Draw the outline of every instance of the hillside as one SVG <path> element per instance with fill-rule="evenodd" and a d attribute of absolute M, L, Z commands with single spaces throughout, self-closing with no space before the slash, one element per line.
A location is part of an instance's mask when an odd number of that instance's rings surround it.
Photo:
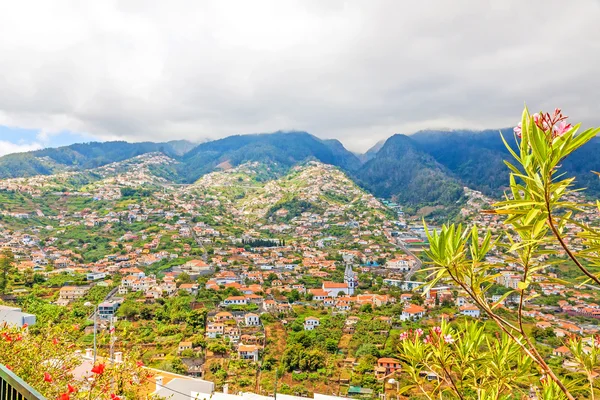
<path fill-rule="evenodd" d="M 373 158 L 362 166 L 355 174 L 360 183 L 379 197 L 394 198 L 404 204 L 416 205 L 429 204 L 438 204 L 447 205 L 455 202 L 462 197 L 462 184 L 451 173 L 448 169 L 436 161 L 434 157 L 422 151 L 410 137 L 403 135 L 395 135 L 389 138 Z"/>
<path fill-rule="evenodd" d="M 363 164 L 369 161 L 375 157 L 378 152 L 383 146 L 385 144 L 386 140 L 382 140 L 378 142 L 364 153 L 362 154 L 357 154 L 357 156 L 361 162 Z"/>
<path fill-rule="evenodd" d="M 159 187 L 170 184 L 170 180 L 166 178 L 173 170 L 177 162 L 173 159 L 158 152 L 139 155 L 122 161 L 112 163 L 96 168 L 77 171 L 69 171 L 48 175 L 37 175 L 30 177 L 11 178 L 0 180 L 0 189 L 15 190 L 24 190 L 40 194 L 52 192 L 79 192 L 91 194 L 98 198 L 109 197 L 113 198 L 120 197 L 120 188 Z"/>
<path fill-rule="evenodd" d="M 307 163 L 293 167 L 290 172 L 280 178 L 267 181 L 256 179 L 268 170 L 269 166 L 255 162 L 243 164 L 225 171 L 213 172 L 204 176 L 184 190 L 214 201 L 214 205 L 223 206 L 243 222 L 260 221 L 267 223 L 285 223 L 299 217 L 304 213 L 311 213 L 319 215 L 344 216 L 350 218 L 358 218 L 364 210 L 382 216 L 389 211 L 376 199 L 370 194 L 359 188 L 345 173 L 333 166 L 312 161 Z"/>
<path fill-rule="evenodd" d="M 339 141 L 324 141 L 304 132 L 277 132 L 270 134 L 239 135 L 201 144 L 184 156 L 182 160 L 183 165 L 180 175 L 190 182 L 194 181 L 204 174 L 211 172 L 218 168 L 234 167 L 247 162 L 258 162 L 272 164 L 274 169 L 282 173 L 300 162 L 313 159 L 324 163 L 342 167 L 347 170 L 353 170 L 359 168 L 360 162 L 356 156 L 344 148 Z"/>
<path fill-rule="evenodd" d="M 96 142 L 77 144 L 56 148 L 50 148 L 24 153 L 9 154 L 0 158 L 0 179 L 32 176 L 37 175 L 49 175 L 66 171 L 78 171 L 95 168 L 111 163 L 126 160 L 146 153 L 161 152 L 167 155 L 176 155 L 180 150 L 176 151 L 167 143 L 154 143 L 150 142 L 132 143 L 121 141 L 113 142 Z M 176 145 L 181 148 L 181 142 Z"/>
<path fill-rule="evenodd" d="M 474 131 L 461 130 L 457 131 L 420 131 L 410 137 L 418 146 L 419 150 L 425 152 L 450 171 L 467 186 L 480 191 L 488 195 L 499 196 L 508 183 L 508 169 L 503 162 L 512 158 L 501 139 L 500 132 L 496 130 Z M 588 194 L 595 197 L 600 197 L 600 182 L 595 175 L 589 171 L 600 171 L 600 138 L 596 138 L 570 157 L 562 166 L 564 171 L 578 177 L 578 186 L 588 188 Z M 502 133 L 509 143 L 514 143 L 512 129 L 503 129 Z"/>
<path fill-rule="evenodd" d="M 406 205 L 415 206 L 433 205 L 450 206 L 462 197 L 462 188 L 466 186 L 494 197 L 500 196 L 507 183 L 507 169 L 502 160 L 511 158 L 496 130 L 476 131 L 430 131 L 418 132 L 411 136 L 395 135 L 358 156 L 350 152 L 337 140 L 323 140 L 304 132 L 278 132 L 270 134 L 238 135 L 196 145 L 187 141 L 173 141 L 166 143 L 137 143 L 115 142 L 76 144 L 69 146 L 8 155 L 0 158 L 0 179 L 65 174 L 66 189 L 100 179 L 91 170 L 113 163 L 125 161 L 144 154 L 161 153 L 177 162 L 160 165 L 155 163 L 147 167 L 152 176 L 162 178 L 172 183 L 191 183 L 208 174 L 231 169 L 247 164 L 257 163 L 262 166 L 251 179 L 260 182 L 276 179 L 289 172 L 291 168 L 311 160 L 341 168 L 356 182 L 378 197 L 393 198 Z M 600 181 L 591 171 L 600 171 L 600 139 L 595 139 L 578 152 L 563 165 L 565 172 L 578 175 L 578 186 L 588 188 L 591 196 L 600 197 Z M 507 138 L 512 141 L 512 130 L 504 129 Z"/>

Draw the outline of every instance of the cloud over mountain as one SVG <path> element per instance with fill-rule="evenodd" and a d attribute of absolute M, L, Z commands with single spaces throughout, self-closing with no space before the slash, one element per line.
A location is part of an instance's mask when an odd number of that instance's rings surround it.
<path fill-rule="evenodd" d="M 596 71 L 600 56 L 600 4 L 593 0 L 570 1 L 489 2 L 432 0 L 419 2 L 375 1 L 217 1 L 123 2 L 106 0 L 98 2 L 42 1 L 10 2 L 0 15 L 0 77 L 0 125 L 42 130 L 46 132 L 65 131 L 83 133 L 102 139 L 153 140 L 216 138 L 233 134 L 297 129 L 342 140 L 351 150 L 362 150 L 395 132 L 409 133 L 424 128 L 481 128 L 513 125 L 525 100 L 533 109 L 562 107 L 570 116 L 587 124 L 600 123 L 600 103 L 596 102 L 600 78 Z"/>

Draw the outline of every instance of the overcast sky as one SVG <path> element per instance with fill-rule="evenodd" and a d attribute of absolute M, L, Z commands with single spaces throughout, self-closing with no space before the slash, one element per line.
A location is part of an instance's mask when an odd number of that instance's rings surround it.
<path fill-rule="evenodd" d="M 574 119 L 587 125 L 600 123 L 600 2 L 596 0 L 399 1 L 272 0 L 162 1 L 16 1 L 0 0 L 0 154 L 80 141 L 124 139 L 130 141 L 217 138 L 233 134 L 302 129 L 323 138 L 339 138 L 350 150 L 361 151 L 395 133 L 409 133 L 428 128 L 496 128 L 515 125 L 525 101 L 533 110 L 561 108 Z"/>

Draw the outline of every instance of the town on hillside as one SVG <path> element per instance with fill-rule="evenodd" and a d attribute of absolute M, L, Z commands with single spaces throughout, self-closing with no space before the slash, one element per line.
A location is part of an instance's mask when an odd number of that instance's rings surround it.
<path fill-rule="evenodd" d="M 67 171 L 52 175 L 0 180 L 0 250 L 11 266 L 9 277 L 2 287 L 1 321 L 14 325 L 75 324 L 81 349 L 96 349 L 100 356 L 139 351 L 145 365 L 158 371 L 155 392 L 165 396 L 184 393 L 237 394 L 243 399 L 278 394 L 327 400 L 332 396 L 368 398 L 392 394 L 408 380 L 396 355 L 402 332 L 485 317 L 468 295 L 447 281 L 427 288 L 427 235 L 420 216 L 405 215 L 402 206 L 391 200 L 379 200 L 356 185 L 335 166 L 310 161 L 272 179 L 274 167 L 255 162 L 233 167 L 227 164 L 190 185 L 176 185 L 156 175 L 156 167 L 166 168 L 175 161 L 162 154 L 151 153 L 85 172 Z M 532 282 L 537 294 L 525 303 L 526 323 L 547 357 L 568 370 L 576 368 L 562 339 L 575 335 L 591 342 L 600 329 L 600 287 L 580 284 L 573 279 L 577 274 L 568 263 L 560 262 L 566 255 L 557 248 L 557 256 L 548 262 L 545 275 Z M 518 287 L 522 275 L 518 265 L 499 249 L 488 255 L 488 260 L 499 266 L 489 297 L 509 316 L 519 299 L 504 294 Z M 464 188 L 466 200 L 459 216 L 465 224 L 489 228 L 497 238 L 506 232 L 499 216 L 484 212 L 494 201 L 475 190 Z M 592 225 L 598 224 L 598 212 L 578 215 L 579 220 Z M 570 243 L 577 249 L 579 238 Z"/>

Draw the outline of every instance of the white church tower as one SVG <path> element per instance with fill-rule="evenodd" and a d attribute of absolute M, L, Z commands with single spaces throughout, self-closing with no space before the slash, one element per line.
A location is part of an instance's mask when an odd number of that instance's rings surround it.
<path fill-rule="evenodd" d="M 349 295 L 353 295 L 355 291 L 355 290 L 358 286 L 358 280 L 357 276 L 354 271 L 353 271 L 350 263 L 348 263 L 345 270 L 344 277 L 344 281 L 346 284 L 348 288 L 348 293 Z"/>

